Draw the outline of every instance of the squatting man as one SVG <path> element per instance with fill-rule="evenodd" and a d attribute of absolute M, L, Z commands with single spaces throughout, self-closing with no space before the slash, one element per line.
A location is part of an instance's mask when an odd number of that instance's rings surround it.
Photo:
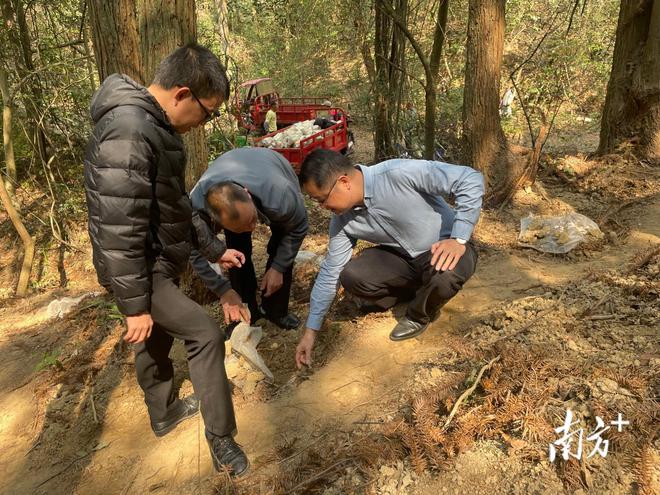
<path fill-rule="evenodd" d="M 470 239 L 480 214 L 484 189 L 483 176 L 473 168 L 425 160 L 393 159 L 368 167 L 359 165 L 354 167 L 344 155 L 330 150 L 316 149 L 304 160 L 299 177 L 302 188 L 317 203 L 334 214 L 330 221 L 328 250 L 312 290 L 306 328 L 297 346 L 295 358 L 298 368 L 311 364 L 314 342 L 340 283 L 357 301 L 364 311 L 385 311 L 401 301 L 408 301 L 406 313 L 390 333 L 390 340 L 399 341 L 419 336 L 437 318 L 440 310 L 462 287 L 476 269 L 477 253 Z M 359 238 L 375 244 L 352 260 L 353 249 Z M 454 208 L 450 207 L 442 196 L 454 196 Z"/>

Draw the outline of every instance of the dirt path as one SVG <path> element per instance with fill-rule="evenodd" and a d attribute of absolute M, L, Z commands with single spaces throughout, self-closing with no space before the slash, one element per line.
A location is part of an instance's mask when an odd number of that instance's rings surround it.
<path fill-rule="evenodd" d="M 156 439 L 149 430 L 148 419 L 133 372 L 129 349 L 120 340 L 121 330 L 101 305 L 63 320 L 45 322 L 39 310 L 54 294 L 45 294 L 20 302 L 7 303 L 0 311 L 0 354 L 3 369 L 0 375 L 0 419 L 1 469 L 0 492 L 11 494 L 74 493 L 79 494 L 212 493 L 217 480 L 212 471 L 200 419 L 189 420 L 163 439 Z M 625 241 L 607 245 L 594 255 L 569 261 L 518 249 L 493 249 L 483 243 L 477 273 L 426 333 L 416 340 L 394 343 L 387 338 L 402 308 L 382 315 L 339 317 L 331 334 L 335 342 L 325 342 L 328 353 L 309 373 L 297 374 L 292 365 L 296 336 L 277 334 L 269 327 L 263 347 L 274 349 L 264 356 L 276 366 L 277 384 L 267 389 L 266 400 L 237 399 L 238 439 L 252 460 L 252 473 L 286 474 L 286 459 L 365 429 L 394 417 L 408 393 L 421 379 L 420 370 L 432 377 L 433 368 L 456 353 L 464 335 L 502 304 L 573 282 L 596 270 L 614 269 L 627 263 L 633 254 L 660 241 L 660 204 L 656 198 L 628 212 L 634 218 Z M 517 476 L 531 479 L 521 493 L 562 491 L 562 485 L 547 465 L 532 467 L 504 457 L 500 448 L 487 442 L 461 455 L 453 466 L 438 478 L 423 477 L 415 480 L 415 494 L 465 493 L 466 488 L 481 483 L 495 493 Z M 55 365 L 38 374 L 33 370 L 53 349 L 61 349 L 62 371 Z M 176 368 L 185 375 L 185 360 L 182 346 L 175 347 Z M 92 277 L 76 286 L 77 294 L 93 288 Z M 184 394 L 192 389 L 187 378 L 181 387 Z M 261 486 L 257 492 L 268 493 L 268 486 Z"/>

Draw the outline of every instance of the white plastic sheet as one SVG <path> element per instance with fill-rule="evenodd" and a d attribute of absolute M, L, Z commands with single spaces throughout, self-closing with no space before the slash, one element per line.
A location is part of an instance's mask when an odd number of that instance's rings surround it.
<path fill-rule="evenodd" d="M 561 216 L 538 216 L 530 215 L 521 219 L 521 229 L 518 239 L 519 245 L 547 253 L 560 254 L 567 253 L 584 241 L 601 239 L 603 234 L 596 223 L 587 217 L 578 213 L 572 213 Z"/>

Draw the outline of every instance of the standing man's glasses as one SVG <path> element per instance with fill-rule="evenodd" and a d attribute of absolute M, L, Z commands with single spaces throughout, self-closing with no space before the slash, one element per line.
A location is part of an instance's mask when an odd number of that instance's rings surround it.
<path fill-rule="evenodd" d="M 220 112 L 218 110 L 214 110 L 211 112 L 207 109 L 195 94 L 194 94 L 191 89 L 190 92 L 192 96 L 198 103 L 203 110 L 205 114 L 205 117 L 203 121 L 205 123 L 207 123 L 214 119 L 219 117 L 220 116 Z"/>

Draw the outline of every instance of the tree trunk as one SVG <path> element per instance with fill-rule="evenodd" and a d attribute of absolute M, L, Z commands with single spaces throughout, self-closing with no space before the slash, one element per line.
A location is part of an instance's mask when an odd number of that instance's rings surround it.
<path fill-rule="evenodd" d="M 425 89 L 425 109 L 424 140 L 425 146 L 424 157 L 429 160 L 434 158 L 435 148 L 436 110 L 437 81 L 439 70 L 440 60 L 444 43 L 448 13 L 449 0 L 441 0 L 438 8 L 438 12 L 431 54 L 428 64 L 427 79 Z"/>
<path fill-rule="evenodd" d="M 389 157 L 395 154 L 394 145 L 396 141 L 397 116 L 402 94 L 402 87 L 405 75 L 405 36 L 400 26 L 395 25 L 389 12 L 394 9 L 386 2 L 390 0 L 377 0 L 375 8 L 376 12 L 375 48 L 374 52 L 375 80 L 374 136 L 375 154 L 374 159 L 378 160 Z M 407 16 L 408 5 L 407 0 L 395 0 L 396 7 L 394 11 L 396 16 L 401 16 L 404 23 Z"/>
<path fill-rule="evenodd" d="M 90 46 L 89 32 L 91 22 L 86 22 L 83 18 L 83 24 L 81 28 L 82 40 L 83 48 L 85 56 L 87 57 L 85 63 L 89 86 L 92 94 L 96 89 L 97 85 L 95 80 L 92 55 L 92 49 Z M 81 7 L 83 11 L 83 16 L 91 16 L 88 5 L 90 1 L 86 0 L 82 0 L 82 4 Z"/>
<path fill-rule="evenodd" d="M 196 27 L 195 0 L 142 0 L 139 19 L 141 50 L 146 84 L 150 84 L 156 69 L 161 61 L 170 53 L 177 48 L 185 44 L 196 40 L 197 31 Z"/>
<path fill-rule="evenodd" d="M 31 92 L 29 100 L 25 104 L 29 116 L 33 122 L 33 142 L 35 150 L 43 163 L 47 163 L 50 157 L 47 148 L 47 144 L 46 131 L 44 127 L 45 120 L 43 117 L 43 93 L 39 78 L 31 77 L 28 86 Z M 28 72 L 34 72 L 35 68 L 32 56 L 32 47 L 31 36 L 26 21 L 24 8 L 22 0 L 14 0 L 15 9 L 19 31 L 24 65 Z"/>
<path fill-rule="evenodd" d="M 391 135 L 397 136 L 400 128 L 399 118 L 403 94 L 403 89 L 406 78 L 406 62 L 405 53 L 406 39 L 404 34 L 400 27 L 393 25 L 392 39 L 388 67 L 388 85 L 389 89 L 388 114 L 389 118 L 388 123 Z M 396 14 L 406 25 L 408 17 L 408 4 L 407 0 L 396 0 Z"/>
<path fill-rule="evenodd" d="M 14 190 L 14 183 L 11 181 L 16 181 L 16 166 L 13 147 L 13 142 L 10 131 L 12 123 L 13 103 L 9 94 L 7 77 L 1 64 L 0 66 L 0 84 L 2 88 L 3 106 L 3 142 L 5 158 L 7 178 L 2 177 L 0 181 L 2 182 L 8 194 L 12 197 Z"/>
<path fill-rule="evenodd" d="M 214 24 L 214 28 L 219 40 L 222 52 L 220 59 L 227 68 L 230 56 L 229 49 L 229 21 L 227 5 L 227 0 L 213 0 L 214 10 L 213 16 Z"/>
<path fill-rule="evenodd" d="M 418 81 L 423 85 L 425 92 L 425 115 L 424 138 L 425 145 L 424 154 L 425 159 L 433 159 L 435 150 L 435 129 L 436 107 L 436 82 L 441 54 L 444 43 L 449 0 L 442 0 L 439 4 L 430 58 L 426 56 L 420 45 L 407 26 L 406 19 L 401 17 L 390 8 L 388 4 L 383 3 L 382 8 L 398 27 L 403 35 L 407 38 L 417 55 L 424 69 L 426 82 Z"/>
<path fill-rule="evenodd" d="M 136 3 L 131 0 L 116 0 L 112 1 L 100 0 L 89 0 L 90 14 L 93 46 L 95 52 L 100 82 L 113 73 L 124 73 L 143 85 L 146 81 L 143 76 L 138 37 Z"/>
<path fill-rule="evenodd" d="M 376 71 L 371 50 L 369 21 L 373 16 L 373 6 L 366 11 L 362 0 L 348 0 L 341 4 L 341 8 L 351 12 L 351 17 L 354 30 L 354 38 L 355 42 L 359 47 L 362 58 L 363 64 L 367 73 L 370 86 L 372 92 L 375 85 Z"/>
<path fill-rule="evenodd" d="M 488 196 L 507 188 L 506 184 L 512 185 L 516 177 L 510 177 L 508 145 L 500 123 L 499 108 L 500 71 L 503 53 L 505 25 L 505 0 L 469 0 L 469 8 L 463 114 L 463 148 L 466 164 L 478 169 L 485 175 Z"/>
<path fill-rule="evenodd" d="M 170 53 L 177 48 L 197 39 L 195 0 L 144 0 L 141 5 L 140 20 L 140 31 L 142 58 L 144 65 L 144 73 L 149 83 L 152 79 L 159 63 Z M 185 134 L 184 138 L 187 154 L 186 177 L 186 188 L 190 190 L 208 166 L 208 150 L 204 128 L 196 128 Z"/>
<path fill-rule="evenodd" d="M 375 97 L 374 110 L 374 160 L 378 160 L 391 155 L 393 151 L 392 138 L 389 127 L 387 111 L 389 106 L 387 102 L 389 95 L 386 61 L 388 42 L 391 36 L 392 24 L 383 10 L 383 0 L 376 0 L 375 15 L 375 38 L 374 45 L 375 71 L 375 82 L 374 93 Z"/>
<path fill-rule="evenodd" d="M 630 140 L 634 141 L 641 156 L 654 161 L 660 160 L 660 55 L 660 0 L 622 0 L 619 15 L 612 66 L 602 118 L 598 153 L 602 154 L 611 152 L 623 141 Z"/>
<path fill-rule="evenodd" d="M 107 2 L 100 0 L 90 0 L 91 13 L 90 20 L 92 26 L 94 46 L 101 80 L 114 72 L 125 73 L 143 85 L 149 85 L 161 60 L 175 49 L 189 42 L 196 40 L 196 20 L 194 0 L 145 0 L 139 3 L 139 13 L 136 9 L 136 3 L 126 0 Z M 188 189 L 192 187 L 207 167 L 208 153 L 204 129 L 194 129 L 184 136 L 188 159 L 187 163 L 186 182 Z"/>
<path fill-rule="evenodd" d="M 16 291 L 16 295 L 20 297 L 26 295 L 35 252 L 35 242 L 25 227 L 18 212 L 12 202 L 3 180 L 0 180 L 0 198 L 7 212 L 10 219 L 21 239 L 23 243 L 25 251 Z M 0 90 L 3 100 L 3 139 L 5 154 L 5 159 L 8 165 L 12 164 L 15 168 L 13 152 L 11 99 L 5 69 L 0 64 Z"/>
<path fill-rule="evenodd" d="M 26 83 L 27 90 L 22 93 L 22 98 L 31 127 L 30 131 L 31 141 L 35 153 L 44 164 L 48 161 L 47 141 L 43 116 L 43 91 L 38 77 L 30 76 L 35 70 L 32 54 L 32 48 L 30 32 L 25 17 L 24 2 L 17 0 L 5 0 L 2 4 L 3 15 L 9 40 L 14 47 L 16 52 L 20 53 L 20 57 L 14 61 L 20 79 L 27 78 Z M 16 171 L 8 171 L 13 174 L 12 178 L 16 181 Z"/>

